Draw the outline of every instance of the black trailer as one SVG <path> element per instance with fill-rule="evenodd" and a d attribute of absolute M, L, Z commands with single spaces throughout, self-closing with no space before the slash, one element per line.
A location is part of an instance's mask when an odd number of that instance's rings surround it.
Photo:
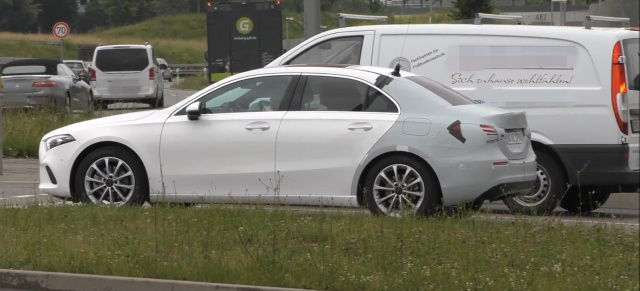
<path fill-rule="evenodd" d="M 207 2 L 207 42 L 208 46 L 206 57 L 209 73 L 209 82 L 215 82 L 232 74 L 263 67 L 282 54 L 283 50 L 282 37 L 282 11 L 280 1 L 241 2 L 217 1 Z"/>

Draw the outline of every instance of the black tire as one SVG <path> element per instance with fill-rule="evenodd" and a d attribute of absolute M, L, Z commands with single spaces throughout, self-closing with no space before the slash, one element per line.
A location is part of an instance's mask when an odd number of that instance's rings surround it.
<path fill-rule="evenodd" d="M 578 213 L 586 213 L 600 208 L 609 198 L 611 193 L 610 189 L 603 187 L 572 187 L 565 195 L 560 202 L 560 206 L 569 212 Z"/>
<path fill-rule="evenodd" d="M 63 111 L 68 114 L 70 114 L 72 113 L 71 102 L 71 95 L 68 91 L 65 98 L 65 107 Z"/>
<path fill-rule="evenodd" d="M 107 110 L 108 108 L 108 103 L 104 101 L 98 100 L 93 100 L 94 108 L 94 109 L 98 111 L 101 110 Z"/>
<path fill-rule="evenodd" d="M 364 192 L 367 206 L 373 215 L 384 215 L 397 216 L 404 215 L 404 206 L 409 206 L 408 200 L 414 205 L 412 212 L 420 215 L 429 216 L 434 214 L 441 208 L 440 189 L 435 174 L 426 166 L 415 158 L 399 155 L 392 155 L 384 158 L 374 164 L 367 174 L 365 181 L 365 188 Z M 397 177 L 389 177 L 385 181 L 380 174 L 384 172 L 387 172 L 392 165 L 397 165 L 398 173 Z M 381 190 L 374 186 L 383 184 L 390 189 L 394 187 L 394 191 L 386 190 Z M 423 192 L 422 200 L 419 196 L 410 194 L 404 191 L 417 192 Z M 407 177 L 410 180 L 401 181 L 397 181 Z M 422 183 L 416 181 L 421 177 Z M 401 196 L 403 196 L 407 199 L 403 201 Z M 394 201 L 399 201 L 404 203 L 397 203 Z"/>
<path fill-rule="evenodd" d="M 168 79 L 169 82 L 172 82 L 172 75 L 170 75 Z"/>
<path fill-rule="evenodd" d="M 532 192 L 522 195 L 509 197 L 502 200 L 508 207 L 512 213 L 521 213 L 531 215 L 550 214 L 558 205 L 560 200 L 564 195 L 567 190 L 566 185 L 566 178 L 560 165 L 553 157 L 546 153 L 541 151 L 536 151 L 537 160 L 538 166 L 536 170 L 538 175 L 538 179 Z"/>
<path fill-rule="evenodd" d="M 134 153 L 126 149 L 115 146 L 109 146 L 97 149 L 89 154 L 83 159 L 78 167 L 75 177 L 75 186 L 78 200 L 90 204 L 113 204 L 117 206 L 128 205 L 140 205 L 148 200 L 148 183 L 147 176 L 141 161 Z M 101 171 L 99 172 L 92 167 L 94 163 Z M 92 188 L 97 190 L 88 193 Z M 89 181 L 84 180 L 89 176 Z M 123 163 L 118 166 L 119 161 Z"/>

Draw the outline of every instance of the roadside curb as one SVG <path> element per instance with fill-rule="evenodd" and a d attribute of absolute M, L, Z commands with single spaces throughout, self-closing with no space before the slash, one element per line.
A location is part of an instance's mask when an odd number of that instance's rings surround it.
<path fill-rule="evenodd" d="M 195 291 L 214 290 L 223 291 L 286 291 L 307 290 L 309 289 L 299 289 L 272 287 L 197 282 L 173 280 L 138 278 L 114 276 L 91 275 L 67 273 L 30 271 L 0 269 L 0 288 L 11 288 L 20 290 L 83 291 L 121 291 Z"/>

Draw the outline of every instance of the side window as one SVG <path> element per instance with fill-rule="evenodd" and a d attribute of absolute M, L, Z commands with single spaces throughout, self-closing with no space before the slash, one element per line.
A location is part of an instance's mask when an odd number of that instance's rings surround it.
<path fill-rule="evenodd" d="M 204 96 L 199 100 L 201 103 L 201 110 L 203 114 L 209 114 L 237 112 L 276 111 L 286 110 L 285 106 L 280 106 L 291 84 L 292 76 L 270 76 L 255 78 L 239 81 L 215 90 Z"/>
<path fill-rule="evenodd" d="M 361 36 L 357 36 L 355 37 L 348 37 L 332 39 L 325 41 L 310 48 L 287 63 L 288 64 L 359 64 L 362 47 L 363 37 Z"/>
<path fill-rule="evenodd" d="M 399 112 L 394 103 L 376 89 L 361 82 L 348 79 L 329 77 L 309 76 L 305 85 L 301 105 L 301 111 L 354 111 L 377 112 Z"/>

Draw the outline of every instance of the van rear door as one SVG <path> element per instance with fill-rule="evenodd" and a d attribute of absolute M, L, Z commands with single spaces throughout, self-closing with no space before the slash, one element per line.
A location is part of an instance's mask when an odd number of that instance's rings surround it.
<path fill-rule="evenodd" d="M 622 41 L 622 48 L 625 59 L 625 64 L 627 81 L 626 84 L 627 88 L 626 105 L 627 111 L 622 113 L 627 115 L 628 123 L 627 127 L 629 150 L 629 168 L 636 171 L 640 169 L 640 137 L 639 139 L 640 131 L 640 69 L 638 65 L 640 62 L 640 38 L 630 38 Z"/>
<path fill-rule="evenodd" d="M 94 88 L 101 94 L 105 94 L 115 97 L 130 97 L 139 94 L 147 94 L 154 85 L 155 71 L 151 74 L 150 70 L 154 70 L 153 64 L 146 48 L 142 47 L 132 47 L 122 46 L 118 47 L 98 50 L 96 54 L 94 66 L 96 69 L 96 79 Z"/>

